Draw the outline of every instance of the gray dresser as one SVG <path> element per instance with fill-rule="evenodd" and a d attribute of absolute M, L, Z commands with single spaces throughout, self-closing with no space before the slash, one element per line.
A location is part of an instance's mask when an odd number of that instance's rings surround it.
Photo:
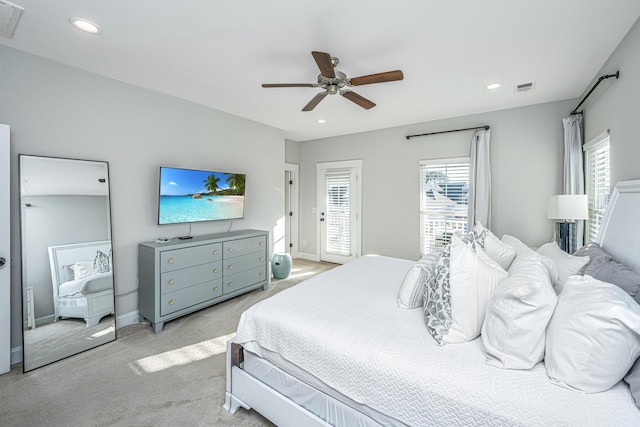
<path fill-rule="evenodd" d="M 269 282 L 268 261 L 268 232 L 258 230 L 240 230 L 234 232 L 195 236 L 189 240 L 171 239 L 168 243 L 148 242 L 140 243 L 138 248 L 139 314 L 151 322 L 154 332 L 159 333 L 162 329 L 165 321 L 171 320 L 260 287 L 266 290 Z"/>

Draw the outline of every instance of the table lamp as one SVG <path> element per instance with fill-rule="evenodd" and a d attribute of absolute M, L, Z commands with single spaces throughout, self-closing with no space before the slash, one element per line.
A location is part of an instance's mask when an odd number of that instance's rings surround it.
<path fill-rule="evenodd" d="M 588 219 L 588 200 L 587 195 L 557 195 L 549 198 L 547 202 L 547 218 L 556 220 L 556 227 L 555 229 L 556 241 L 561 249 L 568 253 L 572 253 L 577 250 L 576 233 L 576 220 L 584 220 Z"/>

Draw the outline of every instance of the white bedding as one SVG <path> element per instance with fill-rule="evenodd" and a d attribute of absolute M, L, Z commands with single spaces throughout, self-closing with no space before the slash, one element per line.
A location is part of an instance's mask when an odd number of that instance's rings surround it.
<path fill-rule="evenodd" d="M 113 289 L 112 272 L 106 273 L 97 273 L 81 279 L 68 281 L 61 284 L 58 289 L 58 296 L 67 298 L 72 297 L 82 297 L 90 293 L 93 293 Z"/>
<path fill-rule="evenodd" d="M 304 371 L 313 377 L 309 381 L 349 397 L 354 401 L 407 425 L 536 425 L 639 425 L 640 416 L 626 384 L 619 383 L 606 393 L 586 394 L 554 386 L 547 377 L 543 364 L 539 364 L 529 371 L 504 370 L 486 365 L 479 338 L 468 343 L 438 346 L 428 333 L 422 318 L 422 309 L 402 310 L 396 304 L 398 289 L 412 262 L 386 257 L 366 256 L 308 280 L 255 305 L 242 314 L 235 342 L 286 370 Z"/>

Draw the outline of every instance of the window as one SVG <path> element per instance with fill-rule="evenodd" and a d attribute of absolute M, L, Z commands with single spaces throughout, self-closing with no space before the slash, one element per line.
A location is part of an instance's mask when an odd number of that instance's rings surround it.
<path fill-rule="evenodd" d="M 610 141 L 608 131 L 584 145 L 583 149 L 585 153 L 585 170 L 586 192 L 588 196 L 588 219 L 585 226 L 585 242 L 595 241 L 610 195 Z"/>
<path fill-rule="evenodd" d="M 348 170 L 326 171 L 326 214 L 324 219 L 326 219 L 326 244 L 325 251 L 333 253 L 347 256 L 351 255 L 351 196 L 350 192 L 351 182 L 351 172 Z"/>
<path fill-rule="evenodd" d="M 467 227 L 469 184 L 469 158 L 457 158 L 453 159 L 443 159 L 420 162 L 420 246 L 421 254 L 424 255 L 443 247 L 450 241 L 452 234 L 456 231 L 466 231 Z"/>

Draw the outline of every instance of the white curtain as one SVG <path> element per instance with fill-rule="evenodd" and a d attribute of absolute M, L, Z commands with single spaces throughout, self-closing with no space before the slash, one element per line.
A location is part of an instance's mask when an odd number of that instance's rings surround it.
<path fill-rule="evenodd" d="M 583 133 L 583 119 L 582 114 L 575 114 L 563 119 L 564 135 L 564 161 L 563 188 L 564 194 L 585 194 L 584 174 L 583 165 L 583 144 L 584 140 Z M 576 222 L 576 247 L 579 248 L 584 244 L 584 221 L 580 220 Z"/>
<path fill-rule="evenodd" d="M 491 229 L 491 179 L 490 156 L 490 130 L 486 130 L 482 129 L 475 132 L 471 142 L 471 155 L 469 173 L 469 193 L 468 216 L 468 225 L 469 229 L 479 222 L 483 224 L 487 229 Z"/>

